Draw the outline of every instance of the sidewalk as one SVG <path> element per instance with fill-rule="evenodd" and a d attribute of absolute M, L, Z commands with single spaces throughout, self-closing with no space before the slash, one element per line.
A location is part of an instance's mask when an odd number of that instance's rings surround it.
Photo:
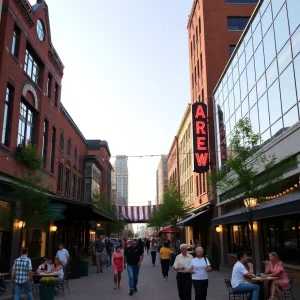
<path fill-rule="evenodd" d="M 64 296 L 62 292 L 54 298 L 57 300 L 85 300 L 90 299 L 113 300 L 133 299 L 138 300 L 174 300 L 179 299 L 178 297 L 176 279 L 176 272 L 170 267 L 169 279 L 164 282 L 161 272 L 160 264 L 155 267 L 151 266 L 151 257 L 146 255 L 140 270 L 140 273 L 138 285 L 138 292 L 131 297 L 128 294 L 129 290 L 128 285 L 128 278 L 126 269 L 122 274 L 121 289 L 114 290 L 113 275 L 112 268 L 105 268 L 103 273 L 96 273 L 96 266 L 90 266 L 89 272 L 89 276 L 80 278 L 80 279 L 69 280 L 69 285 L 71 293 L 70 295 L 66 289 Z M 222 268 L 221 271 L 214 271 L 209 274 L 209 284 L 207 300 L 228 300 L 228 292 L 223 279 L 226 278 L 231 279 L 231 268 Z M 300 284 L 293 286 L 294 300 L 300 299 Z M 11 299 L 11 295 L 8 299 L 6 293 L 6 298 L 1 298 L 4 296 L 0 296 L 0 300 L 4 300 Z M 39 299 L 39 296 L 34 294 L 34 299 Z M 194 300 L 194 293 L 192 298 Z"/>

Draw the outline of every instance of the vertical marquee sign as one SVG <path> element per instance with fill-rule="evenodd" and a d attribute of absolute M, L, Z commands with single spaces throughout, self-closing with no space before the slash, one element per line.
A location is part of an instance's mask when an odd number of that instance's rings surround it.
<path fill-rule="evenodd" d="M 206 173 L 209 169 L 209 164 L 208 141 L 207 117 L 207 105 L 201 102 L 197 102 L 192 105 L 192 111 L 193 133 L 193 138 L 194 172 L 199 173 Z"/>

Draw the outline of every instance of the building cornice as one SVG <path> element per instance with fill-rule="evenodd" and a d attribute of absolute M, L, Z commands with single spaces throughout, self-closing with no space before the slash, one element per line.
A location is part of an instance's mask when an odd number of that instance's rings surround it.
<path fill-rule="evenodd" d="M 178 138 L 179 137 L 175 136 L 172 143 L 171 147 L 168 154 L 167 158 L 168 162 L 170 158 L 173 154 L 171 153 L 173 152 L 175 148 L 175 146 L 177 151 L 178 145 Z"/>
<path fill-rule="evenodd" d="M 95 164 L 96 164 L 96 165 L 99 169 L 101 171 L 105 170 L 104 169 L 104 168 L 98 159 L 96 155 L 85 155 L 84 158 L 85 162 L 91 162 Z"/>
<path fill-rule="evenodd" d="M 194 14 L 195 12 L 196 6 L 198 2 L 198 0 L 194 0 L 190 14 L 188 18 L 188 22 L 187 27 L 188 30 L 190 26 L 193 19 Z"/>
<path fill-rule="evenodd" d="M 188 103 L 187 107 L 183 116 L 177 132 L 177 135 L 175 136 L 179 137 L 182 130 L 187 120 L 190 115 L 191 109 L 191 105 L 192 104 Z"/>
<path fill-rule="evenodd" d="M 29 27 L 32 28 L 34 25 L 34 23 L 30 15 L 33 11 L 32 7 L 28 1 L 26 0 L 14 0 L 14 2 L 24 18 Z"/>

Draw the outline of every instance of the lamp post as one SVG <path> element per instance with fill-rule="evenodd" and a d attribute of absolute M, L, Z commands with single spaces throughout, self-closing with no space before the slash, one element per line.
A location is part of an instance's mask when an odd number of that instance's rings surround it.
<path fill-rule="evenodd" d="M 256 259 L 254 241 L 254 235 L 253 216 L 253 208 L 257 206 L 258 201 L 257 198 L 245 198 L 244 201 L 244 206 L 248 209 L 249 219 L 248 217 L 250 227 L 251 241 L 252 252 L 253 270 L 254 274 L 256 274 Z"/>

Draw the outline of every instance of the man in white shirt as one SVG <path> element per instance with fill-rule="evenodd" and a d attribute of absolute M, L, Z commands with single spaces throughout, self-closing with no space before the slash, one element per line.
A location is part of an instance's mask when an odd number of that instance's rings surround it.
<path fill-rule="evenodd" d="M 238 261 L 236 263 L 233 268 L 231 282 L 232 288 L 234 292 L 241 292 L 250 293 L 250 300 L 258 300 L 259 298 L 260 290 L 260 286 L 257 284 L 253 284 L 245 281 L 246 278 L 251 279 L 256 276 L 253 273 L 253 266 L 251 263 L 247 262 L 247 257 L 245 253 L 243 252 L 239 252 L 238 251 L 237 256 Z M 249 272 L 245 266 L 246 262 L 249 268 Z"/>
<path fill-rule="evenodd" d="M 65 271 L 67 264 L 68 266 L 69 260 L 69 253 L 67 249 L 65 249 L 63 244 L 59 244 L 59 249 L 56 254 L 56 258 L 58 258 L 64 269 Z"/>
<path fill-rule="evenodd" d="M 177 277 L 176 275 L 178 291 L 180 300 L 191 300 L 192 282 L 192 280 L 190 272 L 190 264 L 193 258 L 193 256 L 187 253 L 187 244 L 181 244 L 180 246 L 181 254 L 177 255 L 173 266 L 174 270 L 177 271 Z"/>

